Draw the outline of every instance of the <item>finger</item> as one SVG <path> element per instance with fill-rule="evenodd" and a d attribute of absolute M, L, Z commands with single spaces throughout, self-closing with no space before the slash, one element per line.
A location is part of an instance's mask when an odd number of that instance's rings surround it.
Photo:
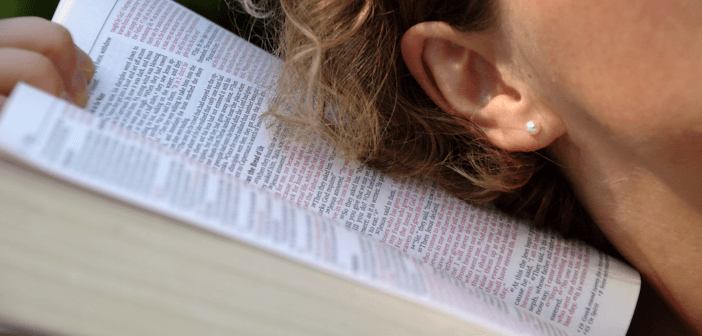
<path fill-rule="evenodd" d="M 0 112 L 3 109 L 5 102 L 7 99 L 8 98 L 4 95 L 0 95 Z"/>
<path fill-rule="evenodd" d="M 94 75 L 96 70 L 94 64 L 92 60 L 87 53 L 82 50 L 76 46 L 75 47 L 77 54 L 77 63 L 78 67 L 83 74 L 87 83 L 92 79 Z"/>
<path fill-rule="evenodd" d="M 46 92 L 72 101 L 72 97 L 67 94 L 64 85 L 63 78 L 52 61 L 44 55 L 35 52 L 22 49 L 6 48 L 0 49 L 0 83 L 0 95 L 9 95 L 16 83 L 22 81 L 34 86 Z"/>
<path fill-rule="evenodd" d="M 71 35 L 64 27 L 41 18 L 28 17 L 0 20 L 0 47 L 5 47 L 25 49 L 40 53 L 52 60 L 62 77 L 66 91 L 71 95 L 76 103 L 83 105 L 87 100 L 87 82 L 94 72 L 94 65 L 88 56 L 74 45 Z"/>

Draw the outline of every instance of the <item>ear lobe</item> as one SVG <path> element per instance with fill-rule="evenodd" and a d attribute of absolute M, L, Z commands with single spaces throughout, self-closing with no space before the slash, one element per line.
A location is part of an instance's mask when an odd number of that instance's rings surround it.
<path fill-rule="evenodd" d="M 479 113 L 479 120 L 490 120 L 490 126 L 481 128 L 489 141 L 496 147 L 509 151 L 534 151 L 544 148 L 565 133 L 560 117 L 545 107 L 537 107 L 533 98 L 521 84 L 517 84 L 516 87 L 505 87 L 482 108 Z"/>
<path fill-rule="evenodd" d="M 480 128 L 492 144 L 508 151 L 534 151 L 545 147 L 565 133 L 565 128 L 559 116 L 545 106 L 539 105 L 525 84 L 513 76 L 505 76 L 511 80 L 505 83 L 502 73 L 497 68 L 510 69 L 506 64 L 496 64 L 497 38 L 491 33 L 467 33 L 461 32 L 442 22 L 424 22 L 410 28 L 402 38 L 402 55 L 410 71 L 423 89 L 439 108 L 455 116 L 469 121 Z M 527 132 L 526 125 L 531 121 L 540 128 L 538 132 Z"/>

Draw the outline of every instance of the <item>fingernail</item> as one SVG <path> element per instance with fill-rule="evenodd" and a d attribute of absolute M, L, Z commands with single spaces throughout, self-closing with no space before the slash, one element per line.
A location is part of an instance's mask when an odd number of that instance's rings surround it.
<path fill-rule="evenodd" d="M 95 73 L 95 68 L 94 64 L 89 55 L 80 49 L 81 48 L 76 47 L 76 55 L 77 55 L 76 59 L 78 68 L 83 72 L 84 77 L 86 81 L 90 81 Z"/>
<path fill-rule="evenodd" d="M 76 71 L 72 80 L 71 87 L 72 91 L 74 94 L 74 102 L 78 105 L 83 106 L 87 103 L 88 97 L 87 86 L 85 78 L 81 71 Z"/>
<path fill-rule="evenodd" d="M 59 96 L 61 98 L 71 103 L 75 103 L 74 100 L 67 92 L 63 91 Z"/>

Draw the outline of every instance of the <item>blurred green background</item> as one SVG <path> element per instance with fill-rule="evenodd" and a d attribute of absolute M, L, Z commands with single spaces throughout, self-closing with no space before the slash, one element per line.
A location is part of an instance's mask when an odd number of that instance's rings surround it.
<path fill-rule="evenodd" d="M 24 16 L 31 15 L 44 17 L 50 19 L 59 1 L 55 0 L 2 0 L 0 3 L 0 18 L 4 18 L 16 16 Z"/>
<path fill-rule="evenodd" d="M 262 43 L 264 34 L 263 24 L 259 21 L 254 21 L 247 15 L 242 12 L 241 8 L 234 5 L 231 9 L 225 2 L 225 0 L 175 0 L 221 26 L 236 33 L 241 36 L 260 46 L 266 43 Z M 19 16 L 39 16 L 50 20 L 60 0 L 0 0 L 0 19 L 5 18 Z M 236 1 L 226 1 L 230 3 L 236 3 Z"/>

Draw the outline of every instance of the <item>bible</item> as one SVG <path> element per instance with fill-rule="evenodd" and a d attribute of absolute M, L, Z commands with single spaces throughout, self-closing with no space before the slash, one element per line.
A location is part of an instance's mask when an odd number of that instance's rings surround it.
<path fill-rule="evenodd" d="M 327 335 L 397 334 L 526 335 L 625 335 L 639 294 L 640 278 L 636 271 L 588 245 L 537 230 L 488 206 L 465 204 L 427 182 L 392 177 L 342 157 L 321 137 L 295 141 L 283 122 L 267 127 L 262 118 L 281 61 L 170 0 L 61 0 L 53 19 L 69 28 L 76 44 L 91 55 L 97 71 L 89 85 L 90 99 L 84 110 L 21 83 L 15 88 L 0 114 L 0 192 L 4 212 L 0 250 L 0 323 L 11 327 L 60 334 L 196 334 Z"/>

